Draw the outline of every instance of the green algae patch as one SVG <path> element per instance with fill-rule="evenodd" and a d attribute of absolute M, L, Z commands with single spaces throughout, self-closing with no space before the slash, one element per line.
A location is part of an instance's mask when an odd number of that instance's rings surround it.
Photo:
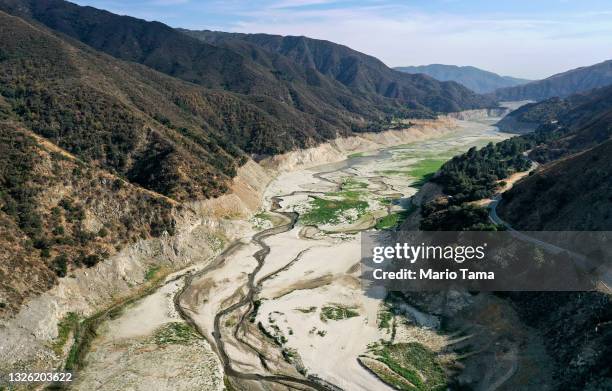
<path fill-rule="evenodd" d="M 58 335 L 56 339 L 52 342 L 52 348 L 56 355 L 61 355 L 70 335 L 70 333 L 76 330 L 79 324 L 79 318 L 77 314 L 73 312 L 69 312 L 67 315 L 62 318 L 58 324 Z"/>
<path fill-rule="evenodd" d="M 345 177 L 342 182 L 338 191 L 326 193 L 324 197 L 311 197 L 310 206 L 310 210 L 300 216 L 302 223 L 309 225 L 317 225 L 347 223 L 351 223 L 357 220 L 365 214 L 369 207 L 369 203 L 363 199 L 368 195 L 367 190 L 368 184 L 351 177 Z"/>
<path fill-rule="evenodd" d="M 394 228 L 399 225 L 400 219 L 400 217 L 399 213 L 392 213 L 385 216 L 379 220 L 376 224 L 375 228 L 379 230 L 391 229 Z"/>
<path fill-rule="evenodd" d="M 310 224 L 314 225 L 323 224 L 336 224 L 341 222 L 343 214 L 353 209 L 355 210 L 356 214 L 355 218 L 348 218 L 347 221 L 355 220 L 366 212 L 369 205 L 366 201 L 351 199 L 328 199 L 317 197 L 311 201 L 312 209 L 301 216 L 301 219 L 304 224 Z"/>
<path fill-rule="evenodd" d="M 196 333 L 190 326 L 185 323 L 179 322 L 172 322 L 160 327 L 155 333 L 154 340 L 157 345 L 165 345 L 176 344 L 187 345 L 196 340 L 201 339 L 201 336 Z"/>
<path fill-rule="evenodd" d="M 435 172 L 439 170 L 443 164 L 448 160 L 446 159 L 424 159 L 416 162 L 408 171 L 408 175 L 418 180 L 423 180 L 424 178 L 432 176 Z"/>
<path fill-rule="evenodd" d="M 413 342 L 409 343 L 385 344 L 379 347 L 375 347 L 371 352 L 374 359 L 383 364 L 385 366 L 367 365 L 370 370 L 382 380 L 394 388 L 402 390 L 431 391 L 442 391 L 447 389 L 448 379 L 443 367 L 436 354 L 420 343 Z"/>
<path fill-rule="evenodd" d="M 355 153 L 352 153 L 348 155 L 348 158 L 355 158 L 367 156 L 367 153 L 365 152 L 359 152 Z"/>
<path fill-rule="evenodd" d="M 379 230 L 387 230 L 394 229 L 400 226 L 417 208 L 411 204 L 408 209 L 397 212 L 391 213 L 383 217 L 377 221 L 375 228 Z"/>
<path fill-rule="evenodd" d="M 322 307 L 320 316 L 321 320 L 325 322 L 329 320 L 341 320 L 359 316 L 359 314 L 354 307 L 350 307 L 341 305 L 334 304 Z"/>
<path fill-rule="evenodd" d="M 146 281 L 150 281 L 154 279 L 159 271 L 161 270 L 161 266 L 152 266 L 154 267 L 150 267 L 145 273 L 145 275 L 144 277 Z"/>

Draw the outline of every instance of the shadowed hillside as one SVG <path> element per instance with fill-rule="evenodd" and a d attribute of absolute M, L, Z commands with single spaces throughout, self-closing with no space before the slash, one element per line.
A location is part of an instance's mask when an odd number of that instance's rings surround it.
<path fill-rule="evenodd" d="M 207 43 L 229 47 L 239 47 L 245 43 L 258 46 L 270 52 L 281 54 L 307 69 L 315 70 L 324 75 L 362 93 L 373 94 L 396 99 L 414 109 L 430 108 L 439 112 L 454 112 L 462 110 L 494 106 L 493 100 L 481 96 L 454 82 L 440 82 L 423 75 L 410 75 L 389 68 L 379 60 L 341 45 L 332 42 L 299 36 L 282 36 L 263 34 L 246 34 L 180 30 Z"/>
<path fill-rule="evenodd" d="M 492 105 L 491 101 L 457 85 L 441 84 L 434 80 L 425 80 L 420 77 L 409 83 L 402 83 L 407 77 L 389 69 L 379 61 L 368 56 L 360 55 L 375 66 L 379 73 L 393 76 L 390 80 L 368 81 L 368 90 L 360 89 L 358 94 L 352 87 L 356 84 L 347 82 L 347 78 L 355 78 L 343 71 L 346 77 L 332 79 L 327 72 L 306 66 L 287 53 L 282 56 L 259 56 L 252 49 L 240 50 L 223 45 L 213 45 L 183 34 L 161 23 L 145 21 L 130 17 L 117 15 L 89 7 L 83 7 L 61 0 L 1 0 L 0 8 L 10 13 L 33 19 L 99 50 L 121 59 L 138 62 L 172 76 L 210 88 L 269 98 L 268 105 L 276 104 L 287 105 L 299 111 L 317 115 L 321 119 L 331 123 L 338 110 L 364 116 L 372 115 L 372 105 L 379 108 L 377 121 L 385 121 L 381 111 L 388 116 L 430 116 L 437 111 L 446 112 Z M 340 47 L 352 54 L 357 52 L 328 42 L 336 50 Z M 373 74 L 378 80 L 381 75 Z M 392 101 L 384 98 L 397 98 Z"/>
<path fill-rule="evenodd" d="M 608 141 L 598 146 L 580 154 L 553 163 L 521 182 L 505 193 L 499 209 L 500 216 L 518 229 L 530 231 L 545 230 L 612 230 L 612 182 L 608 179 L 612 177 L 612 141 Z"/>
<path fill-rule="evenodd" d="M 572 95 L 564 99 L 554 98 L 541 102 L 524 106 L 506 116 L 519 123 L 536 129 L 536 134 L 545 135 L 546 142 L 538 144 L 531 153 L 530 157 L 542 162 L 553 160 L 574 153 L 580 152 L 604 142 L 612 136 L 612 86 L 594 90 L 587 93 Z M 527 135 L 526 138 L 533 138 L 533 135 Z M 501 123 L 507 122 L 506 117 Z"/>
<path fill-rule="evenodd" d="M 527 106 L 509 115 L 531 118 L 532 122 L 541 124 L 537 132 L 547 132 L 551 136 L 549 140 L 536 146 L 530 153 L 531 158 L 550 163 L 513 187 L 510 191 L 504 193 L 504 198 L 500 205 L 500 215 L 514 226 L 526 230 L 612 230 L 612 200 L 610 196 L 612 189 L 612 164 L 610 160 L 612 148 L 612 87 L 595 90 L 589 93 L 571 96 L 564 100 L 555 99 Z"/>

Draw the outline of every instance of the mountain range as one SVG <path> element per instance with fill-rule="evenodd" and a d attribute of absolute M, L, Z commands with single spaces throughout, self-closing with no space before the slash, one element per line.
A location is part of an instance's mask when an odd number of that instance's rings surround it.
<path fill-rule="evenodd" d="M 455 83 L 441 83 L 428 77 L 405 75 L 385 67 L 380 61 L 336 44 L 302 38 L 297 41 L 310 44 L 308 52 L 326 51 L 297 62 L 299 51 L 263 50 L 271 46 L 244 41 L 210 44 L 156 22 L 148 22 L 58 0 L 35 1 L 21 0 L 0 0 L 0 9 L 18 15 L 21 19 L 6 17 L 5 38 L 27 34 L 21 46 L 3 48 L 4 67 L 10 76 L 19 61 L 28 61 L 38 66 L 22 69 L 24 84 L 35 80 L 49 94 L 56 94 L 60 88 L 70 90 L 79 84 L 105 76 L 114 85 L 112 89 L 92 88 L 104 96 L 100 101 L 113 99 L 122 95 L 136 101 L 138 110 L 145 111 L 153 134 L 160 134 L 164 128 L 194 140 L 214 158 L 213 149 L 230 150 L 229 156 L 239 157 L 245 154 L 269 155 L 314 145 L 326 140 L 356 131 L 379 130 L 395 118 L 430 117 L 438 113 L 493 105 L 493 101 L 482 97 Z M 169 142 L 168 137 L 129 137 L 130 143 L 117 147 L 125 123 L 100 122 L 101 129 L 83 137 L 78 122 L 73 129 L 59 131 L 57 121 L 39 116 L 35 118 L 21 116 L 33 130 L 79 156 L 94 160 L 150 189 L 172 197 L 172 185 L 156 183 L 148 170 L 155 168 L 141 161 L 144 151 L 155 151 L 148 143 Z M 32 85 L 18 85 L 15 77 L 6 82 L 17 91 L 37 95 Z M 38 95 L 19 104 L 45 106 L 50 104 Z M 213 159 L 224 173 L 231 177 L 233 164 L 227 164 L 221 159 Z M 56 69 L 54 89 L 41 75 Z M 333 65 L 312 67 L 305 63 L 321 62 L 325 59 L 337 59 Z M 145 123 L 123 99 L 121 109 Z M 8 92 L 4 95 L 14 106 L 20 95 Z M 186 147 L 185 140 L 172 139 L 174 149 Z M 57 54 L 44 58 L 48 46 L 57 46 Z M 145 94 L 135 88 L 143 84 L 156 91 Z M 293 37 L 273 37 L 275 41 L 292 42 Z M 164 158 L 153 158 L 158 164 L 171 160 L 168 153 Z M 89 107 L 83 110 L 85 115 L 100 108 Z M 194 162 L 208 154 L 194 153 Z M 114 136 L 104 138 L 99 135 L 110 131 Z M 125 72 L 112 72 L 115 67 L 123 68 Z M 78 88 L 81 94 L 92 89 Z M 121 91 L 113 94 L 107 93 L 114 89 Z M 70 56 L 75 50 L 83 53 Z M 65 104 L 58 98 L 56 104 Z M 100 51 L 111 56 L 101 56 Z M 141 145 L 136 143 L 148 139 Z"/>
<path fill-rule="evenodd" d="M 405 76 L 388 68 L 379 61 L 340 45 L 312 40 L 307 41 L 326 45 L 326 53 L 319 53 L 317 61 L 326 61 L 327 56 L 339 60 L 334 72 L 347 75 L 339 84 L 325 73 L 313 72 L 314 67 L 307 67 L 288 56 L 280 56 L 271 51 L 264 52 L 255 45 L 244 42 L 239 46 L 212 44 L 189 36 L 162 24 L 118 15 L 88 7 L 82 7 L 60 0 L 1 0 L 0 7 L 8 12 L 33 19 L 47 26 L 117 58 L 140 63 L 167 74 L 206 87 L 269 98 L 303 112 L 331 106 L 331 110 L 367 111 L 366 106 L 379 105 L 390 111 L 390 107 L 401 105 L 430 115 L 435 111 L 447 112 L 489 105 L 493 102 L 453 83 L 440 83 L 430 78 Z M 368 72 L 368 84 L 357 78 L 370 63 L 375 63 L 375 73 Z M 352 84 L 347 78 L 356 79 Z"/>
<path fill-rule="evenodd" d="M 458 111 L 470 107 L 474 108 L 494 105 L 494 100 L 483 100 L 482 96 L 468 93 L 464 87 L 454 82 L 441 82 L 423 75 L 409 75 L 393 70 L 377 59 L 344 46 L 328 41 L 314 39 L 302 36 L 284 36 L 264 34 L 252 34 L 180 30 L 188 35 L 210 44 L 217 45 L 256 57 L 253 46 L 289 59 L 303 68 L 316 72 L 334 80 L 351 89 L 362 93 L 378 95 L 398 100 L 412 108 L 419 109 L 424 105 L 437 111 L 448 112 Z"/>
<path fill-rule="evenodd" d="M 292 42 L 294 37 L 275 37 L 266 45 L 244 40 L 210 43 L 157 22 L 149 22 L 59 0 L 0 0 L 0 187 L 0 245 L 0 311 L 13 311 L 28 297 L 46 290 L 73 268 L 91 266 L 137 240 L 174 232 L 175 216 L 187 201 L 215 198 L 227 192 L 237 170 L 249 160 L 316 145 L 327 140 L 366 131 L 381 131 L 400 118 L 433 118 L 437 113 L 492 106 L 495 102 L 453 82 L 440 82 L 426 76 L 411 76 L 389 69 L 376 59 L 329 42 L 299 38 L 300 44 L 288 51 L 273 49 L 272 42 Z M 326 68 L 325 58 L 335 61 Z"/>
<path fill-rule="evenodd" d="M 597 64 L 578 68 L 554 75 L 542 80 L 535 81 L 518 86 L 498 89 L 493 93 L 495 98 L 504 101 L 513 101 L 528 100 L 539 101 L 554 97 L 564 98 L 570 95 L 578 93 L 586 92 L 592 89 L 606 86 L 612 84 L 612 60 L 608 60 Z"/>
<path fill-rule="evenodd" d="M 538 100 L 509 114 L 506 124 L 511 131 L 522 125 L 532 133 L 466 152 L 467 159 L 454 158 L 454 167 L 465 171 L 459 186 L 481 174 L 484 185 L 497 186 L 498 174 L 512 173 L 515 166 L 530 167 L 525 154 L 543 166 L 503 194 L 498 213 L 519 230 L 612 230 L 612 163 L 612 91 L 611 60 L 512 88 L 525 81 L 501 76 L 470 67 L 428 66 L 411 74 L 392 69 L 375 58 L 332 42 L 304 37 L 184 30 L 58 0 L 0 0 L 0 316 L 8 318 L 27 304 L 29 298 L 50 290 L 61 277 L 69 282 L 61 287 L 63 301 L 30 307 L 32 313 L 58 313 L 52 317 L 25 318 L 25 323 L 50 324 L 58 333 L 60 355 L 73 355 L 73 348 L 65 349 L 65 340 L 93 332 L 84 320 L 72 329 L 56 321 L 65 304 L 81 292 L 92 292 L 96 288 L 84 282 L 77 288 L 77 269 L 92 267 L 135 244 L 147 260 L 155 253 L 185 258 L 185 246 L 205 257 L 192 242 L 175 247 L 185 230 L 197 232 L 203 226 L 234 224 L 195 214 L 201 200 L 219 197 L 229 191 L 239 170 L 264 157 L 315 146 L 335 138 L 385 129 L 401 118 L 434 118 L 437 114 L 496 106 L 496 100 L 527 99 Z M 609 295 L 571 294 L 523 294 L 513 298 L 523 317 L 529 318 L 555 361 L 554 377 L 560 389 L 610 389 L 601 379 L 609 377 L 610 315 Z M 132 279 L 123 264 L 109 263 L 108 270 L 120 264 L 114 277 L 95 269 L 85 271 L 102 284 L 108 284 L 108 303 L 120 301 L 124 291 L 114 291 L 113 278 L 133 291 L 142 287 L 131 283 L 157 274 L 159 264 Z M 208 231 L 192 238 L 223 248 L 230 241 L 225 236 L 213 237 Z M 473 210 L 451 207 L 449 211 L 465 224 Z M 18 328 L 19 332 L 45 343 L 54 340 L 32 333 L 29 328 Z M 157 243 L 161 248 L 149 248 L 143 243 L 152 238 L 177 238 Z M 483 185 L 468 202 L 490 196 Z M 50 360 L 50 355 L 37 355 L 37 360 Z M 15 339 L 14 345 L 22 349 L 23 340 Z M 483 208 L 481 217 L 488 222 L 488 213 Z M 125 257 L 136 257 L 130 249 Z"/>
<path fill-rule="evenodd" d="M 441 81 L 454 81 L 459 83 L 480 94 L 490 93 L 500 88 L 516 86 L 530 82 L 530 80 L 523 79 L 506 76 L 501 76 L 495 73 L 477 68 L 472 66 L 462 66 L 438 64 L 429 64 L 431 65 L 394 67 L 395 70 L 411 74 L 425 74 Z"/>
<path fill-rule="evenodd" d="M 316 145 L 335 138 L 365 131 L 381 131 L 400 118 L 431 118 L 440 113 L 495 106 L 494 96 L 482 96 L 453 81 L 440 81 L 423 74 L 413 75 L 391 69 L 375 58 L 331 42 L 304 37 L 177 30 L 157 22 L 149 22 L 59 0 L 0 0 L 0 135 L 3 141 L 0 163 L 0 214 L 4 238 L 20 238 L 3 246 L 2 265 L 18 268 L 31 277 L 21 282 L 5 278 L 3 292 L 10 292 L 16 305 L 31 294 L 45 290 L 66 267 L 94 264 L 96 254 L 110 254 L 139 238 L 154 237 L 173 230 L 173 211 L 187 201 L 214 198 L 226 193 L 237 170 L 249 160 Z M 547 150 L 537 149 L 541 155 L 572 153 L 607 136 L 605 122 L 595 122 L 593 113 L 608 97 L 583 95 L 527 107 L 535 123 L 543 122 L 534 110 L 553 113 L 546 119 L 588 123 L 592 132 L 560 142 Z M 582 87 L 604 83 L 607 63 L 566 73 L 570 75 L 593 73 L 593 77 L 582 76 Z M 582 101 L 581 110 L 564 110 Z M 557 76 L 554 83 L 563 83 L 564 77 Z M 567 92 L 579 84 L 570 82 Z M 136 213 L 126 202 L 138 206 Z M 100 203 L 91 201 L 97 193 Z M 92 222 L 93 216 L 106 216 Z"/>

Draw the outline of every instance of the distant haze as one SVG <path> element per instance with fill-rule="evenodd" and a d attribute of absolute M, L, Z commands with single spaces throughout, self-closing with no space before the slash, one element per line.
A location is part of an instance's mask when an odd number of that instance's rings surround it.
<path fill-rule="evenodd" d="M 395 69 L 403 72 L 415 74 L 420 73 L 426 74 L 440 81 L 455 81 L 465 86 L 478 93 L 489 93 L 494 91 L 499 88 L 510 87 L 528 83 L 529 80 L 513 78 L 508 76 L 503 76 L 470 66 L 465 66 L 461 67 L 449 65 L 437 64 L 429 64 L 431 65 L 420 66 L 398 67 Z"/>
<path fill-rule="evenodd" d="M 485 0 L 416 0 L 408 2 L 400 0 L 264 0 L 260 1 L 234 0 L 138 0 L 127 2 L 116 0 L 75 0 L 82 5 L 88 5 L 149 20 L 158 20 L 174 27 L 253 33 L 257 32 L 286 35 L 301 35 L 333 41 L 374 56 L 391 66 L 405 66 L 437 63 L 474 66 L 500 74 L 529 79 L 538 79 L 581 66 L 589 65 L 612 58 L 612 2 L 605 0 L 568 1 L 564 0 L 516 0 L 509 2 L 497 2 Z"/>

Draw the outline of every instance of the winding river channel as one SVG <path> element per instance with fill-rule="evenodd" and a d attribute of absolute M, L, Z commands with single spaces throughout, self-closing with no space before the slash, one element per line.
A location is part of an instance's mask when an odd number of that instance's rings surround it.
<path fill-rule="evenodd" d="M 441 137 L 352 156 L 342 162 L 281 174 L 266 188 L 263 211 L 253 220 L 253 233 L 231 244 L 210 263 L 171 279 L 155 294 L 132 307 L 100 330 L 100 336 L 88 358 L 88 364 L 77 388 L 86 389 L 113 381 L 92 375 L 94 371 L 112 370 L 123 348 L 137 352 L 156 347 L 141 341 L 156 328 L 172 322 L 184 322 L 206 340 L 196 351 L 188 347 L 166 348 L 164 359 L 149 360 L 149 365 L 164 366 L 174 356 L 177 366 L 187 363 L 194 366 L 190 375 L 175 370 L 177 376 L 213 376 L 216 380 L 206 383 L 192 381 L 191 386 L 207 384 L 206 389 L 222 389 L 225 376 L 225 386 L 233 389 L 368 390 L 392 390 L 365 368 L 358 358 L 366 356 L 370 345 L 382 340 L 398 342 L 420 341 L 433 351 L 442 351 L 448 342 L 446 337 L 435 332 L 436 318 L 409 308 L 405 309 L 407 321 L 399 322 L 393 330 L 380 326 L 386 292 L 365 296 L 359 281 L 360 240 L 358 233 L 364 230 L 390 228 L 412 211 L 410 198 L 418 191 L 420 180 L 448 159 L 474 146 L 481 146 L 510 137 L 491 126 L 495 119 L 479 121 L 459 121 L 457 130 Z M 146 372 L 146 363 L 131 363 L 130 375 Z M 206 354 L 207 368 L 202 368 L 191 362 Z M 144 327 L 147 332 L 131 333 L 124 330 Z M 158 367 L 160 377 L 171 370 Z M 136 339 L 141 340 L 136 348 L 132 347 Z"/>

